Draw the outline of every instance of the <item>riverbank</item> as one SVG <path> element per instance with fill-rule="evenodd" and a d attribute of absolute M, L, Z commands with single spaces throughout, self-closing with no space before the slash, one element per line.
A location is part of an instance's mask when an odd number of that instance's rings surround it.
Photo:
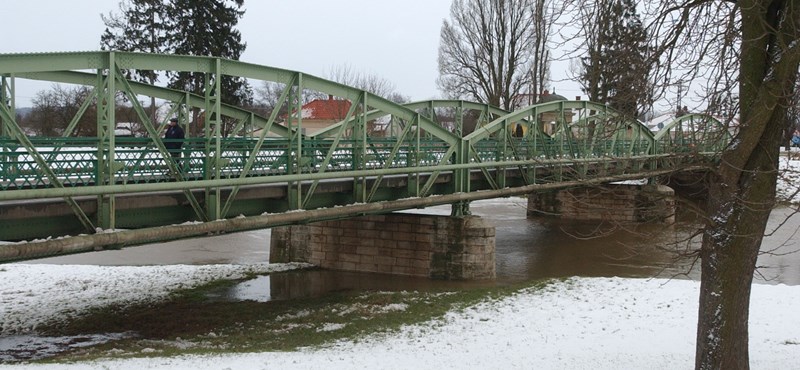
<path fill-rule="evenodd" d="M 693 366 L 697 303 L 699 283 L 685 280 L 603 278 L 571 278 L 563 281 L 554 281 L 543 287 L 529 287 L 496 299 L 488 298 L 477 304 L 449 311 L 441 317 L 395 330 L 293 351 L 141 358 L 109 359 L 68 364 L 30 364 L 0 365 L 0 369 L 285 369 L 417 368 L 422 369 L 467 368 L 614 369 L 664 369 L 689 368 Z M 118 267 L 62 266 L 70 272 L 70 280 L 52 279 L 54 266 L 8 265 L 0 273 L 0 295 L 3 301 L 3 328 L 39 321 L 40 315 L 68 312 L 58 308 L 62 304 L 84 296 L 83 302 L 101 298 L 107 304 L 136 297 L 140 299 L 190 284 L 194 277 L 216 275 L 205 266 L 190 266 L 155 271 L 146 274 L 148 267 Z M 750 339 L 751 369 L 791 368 L 800 362 L 800 317 L 794 313 L 800 302 L 800 286 L 754 285 L 751 302 Z M 330 323 L 312 331 L 322 335 L 327 331 L 346 330 L 347 324 Z M 158 356 L 158 345 L 133 354 L 120 350 L 119 355 Z M 387 310 L 405 310 L 407 306 L 386 302 Z M 237 276 L 225 267 L 219 269 L 220 276 Z M 6 317 L 17 317 L 14 323 L 6 322 Z M 191 340 L 177 338 L 189 347 Z M 135 281 L 138 288 L 125 288 Z"/>
<path fill-rule="evenodd" d="M 573 278 L 552 281 L 545 289 L 531 287 L 496 298 L 454 297 L 448 301 L 427 292 L 366 292 L 347 302 L 315 299 L 312 304 L 296 300 L 284 305 L 285 312 L 264 308 L 273 303 L 238 302 L 231 306 L 231 312 L 242 316 L 230 326 L 211 329 L 214 323 L 205 323 L 194 331 L 161 339 L 127 340 L 143 331 L 171 324 L 165 321 L 149 322 L 158 316 L 180 317 L 183 307 L 162 306 L 175 291 L 193 292 L 206 284 L 228 284 L 305 266 L 214 262 L 228 257 L 208 246 L 230 242 L 210 238 L 193 241 L 173 257 L 161 246 L 136 247 L 147 255 L 157 253 L 162 266 L 107 266 L 48 264 L 45 260 L 0 266 L 0 348 L 22 341 L 27 351 L 45 354 L 52 349 L 33 334 L 50 325 L 53 317 L 90 326 L 92 320 L 104 323 L 127 306 L 143 321 L 127 320 L 128 327 L 118 332 L 103 331 L 96 337 L 81 336 L 56 338 L 54 343 L 75 348 L 101 348 L 86 357 L 102 356 L 106 359 L 70 363 L 0 365 L 0 369 L 159 369 L 376 368 L 499 368 L 586 369 L 692 368 L 699 283 L 685 280 L 601 278 Z M 768 242 L 784 248 L 761 256 L 758 264 L 774 267 L 760 270 L 757 280 L 771 285 L 755 284 L 751 303 L 750 342 L 752 369 L 789 368 L 800 362 L 800 325 L 792 309 L 800 304 L 800 287 L 780 284 L 798 275 L 796 261 L 786 258 L 797 252 L 793 227 L 784 226 L 779 233 L 769 230 Z M 793 149 L 792 156 L 782 156 L 778 192 L 779 200 L 798 204 L 799 162 Z M 149 264 L 147 257 L 136 263 L 125 250 L 113 252 L 108 264 Z M 224 306 L 205 312 L 191 312 L 193 323 L 227 313 Z M 178 264 L 188 255 L 206 258 L 194 266 Z M 438 305 L 417 319 L 416 304 Z M 256 261 L 265 260 L 263 246 L 248 251 Z M 782 208 L 775 224 L 793 215 L 792 208 Z M 264 318 L 262 322 L 244 320 L 247 313 Z M 507 263 L 526 260 L 513 252 Z M 501 203 L 496 207 L 524 207 L 524 205 Z M 384 320 L 379 324 L 354 324 L 372 320 Z M 151 317 L 138 310 L 155 310 Z M 247 344 L 232 349 L 235 342 Z M 442 309 L 451 302 L 456 308 Z M 171 325 L 183 325 L 186 321 L 177 321 Z M 385 322 L 394 322 L 388 330 Z"/>

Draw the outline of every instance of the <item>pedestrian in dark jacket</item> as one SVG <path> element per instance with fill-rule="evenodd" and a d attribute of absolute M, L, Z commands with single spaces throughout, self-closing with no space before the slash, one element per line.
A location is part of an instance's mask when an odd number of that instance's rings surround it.
<path fill-rule="evenodd" d="M 170 152 L 171 156 L 177 160 L 181 157 L 181 149 L 185 136 L 184 131 L 178 124 L 178 118 L 171 118 L 164 137 L 168 141 L 165 141 L 165 145 L 166 149 Z"/>

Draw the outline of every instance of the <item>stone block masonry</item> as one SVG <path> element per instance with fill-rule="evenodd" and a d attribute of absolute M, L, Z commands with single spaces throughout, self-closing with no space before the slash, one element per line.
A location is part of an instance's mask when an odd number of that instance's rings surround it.
<path fill-rule="evenodd" d="M 574 188 L 553 192 L 528 194 L 528 216 L 551 216 L 577 220 L 592 220 L 628 223 L 643 222 L 658 222 L 669 223 L 674 222 L 675 208 L 674 192 L 671 188 L 661 185 L 639 185 L 613 184 L 600 186 Z"/>
<path fill-rule="evenodd" d="M 439 279 L 490 279 L 495 277 L 495 227 L 478 216 L 455 217 L 393 213 L 395 214 L 377 215 L 307 224 L 272 228 L 270 263 L 294 262 L 308 262 L 324 268 L 342 270 L 428 277 Z"/>

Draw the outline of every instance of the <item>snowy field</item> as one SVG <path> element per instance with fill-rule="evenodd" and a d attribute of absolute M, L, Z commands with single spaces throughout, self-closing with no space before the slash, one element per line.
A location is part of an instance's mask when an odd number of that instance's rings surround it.
<path fill-rule="evenodd" d="M 392 336 L 374 336 L 355 342 L 341 342 L 322 348 L 288 352 L 273 352 L 236 355 L 110 360 L 85 363 L 41 365 L 0 365 L 0 369 L 285 369 L 559 369 L 688 369 L 693 367 L 695 331 L 699 283 L 691 281 L 608 278 L 573 278 L 539 291 L 527 290 L 501 300 L 487 301 L 460 312 L 451 312 L 443 319 L 405 328 Z M 4 307 L 15 301 L 14 309 L 4 308 L 3 315 L 24 316 L 28 311 L 35 322 L 48 312 L 65 312 L 61 306 L 89 304 L 93 294 L 105 296 L 116 290 L 120 299 L 139 300 L 153 292 L 173 289 L 189 282 L 179 283 L 181 279 L 232 276 L 233 266 L 210 269 L 206 266 L 154 267 L 82 267 L 70 273 L 79 283 L 63 283 L 61 272 L 52 272 L 53 266 L 14 265 L 4 268 L 1 292 Z M 750 326 L 750 348 L 752 369 L 800 369 L 800 316 L 795 313 L 800 304 L 800 286 L 755 285 L 752 296 Z M 13 282 L 20 283 L 33 276 L 42 276 L 15 288 Z M 151 280 L 147 283 L 129 284 L 141 280 Z M 117 287 L 112 289 L 92 288 L 97 286 Z M 3 323 L 12 326 L 25 324 Z"/>
<path fill-rule="evenodd" d="M 377 335 L 354 342 L 340 342 L 321 348 L 311 348 L 293 352 L 271 352 L 236 355 L 106 360 L 86 363 L 34 365 L 0 365 L 0 369 L 353 369 L 463 369 L 693 369 L 699 282 L 680 280 L 603 278 L 575 278 L 552 284 L 544 290 L 527 290 L 500 300 L 488 301 L 422 325 L 408 326 L 391 335 Z M 170 291 L 187 288 L 217 279 L 242 277 L 251 272 L 266 273 L 295 268 L 299 265 L 188 265 L 126 267 L 7 264 L 0 267 L 0 335 L 30 332 L 50 316 L 74 317 L 91 308 L 116 303 L 155 301 L 164 298 Z M 750 356 L 752 369 L 800 369 L 800 286 L 772 285 L 753 285 L 750 313 Z M 797 202 L 796 184 L 800 184 L 800 161 L 783 157 L 780 162 L 787 170 L 779 181 L 779 196 Z"/>

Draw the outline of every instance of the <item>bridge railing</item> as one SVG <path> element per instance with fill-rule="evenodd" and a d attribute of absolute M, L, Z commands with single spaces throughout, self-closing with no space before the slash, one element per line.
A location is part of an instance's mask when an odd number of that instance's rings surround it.
<path fill-rule="evenodd" d="M 365 150 L 356 140 L 343 140 L 333 149 L 329 140 L 304 140 L 299 166 L 293 173 L 337 172 L 346 171 L 411 167 L 431 167 L 439 165 L 449 149 L 447 145 L 435 139 L 408 140 L 399 146 L 392 138 L 370 138 Z M 219 166 L 219 178 L 289 175 L 290 158 L 296 154 L 291 151 L 288 139 L 280 138 L 266 140 L 255 154 L 256 140 L 248 138 L 223 138 L 219 157 L 207 154 L 208 143 L 202 138 L 183 139 L 179 157 L 175 158 L 184 178 L 194 180 L 210 178 L 208 173 Z M 99 142 L 97 138 L 32 138 L 31 141 L 63 186 L 88 186 L 97 185 L 98 173 L 98 159 L 109 154 L 101 154 L 97 148 Z M 173 159 L 164 156 L 149 138 L 116 138 L 112 158 L 113 164 L 114 182 L 118 184 L 135 184 L 168 181 L 174 180 L 167 162 Z M 3 150 L 0 160 L 0 190 L 55 187 L 52 180 L 45 175 L 31 153 L 11 139 L 0 140 Z M 252 160 L 252 164 L 245 173 L 246 164 Z"/>
<path fill-rule="evenodd" d="M 650 142 L 642 140 L 629 140 L 613 142 L 609 141 L 571 140 L 542 139 L 532 140 L 525 138 L 513 138 L 514 151 L 509 151 L 503 156 L 502 152 L 497 149 L 504 144 L 501 140 L 486 139 L 476 143 L 474 147 L 481 161 L 504 161 L 525 159 L 587 158 L 613 158 L 618 157 L 641 156 L 650 154 Z"/>
<path fill-rule="evenodd" d="M 366 145 L 356 140 L 342 139 L 333 149 L 331 140 L 319 139 L 304 139 L 298 168 L 292 173 L 339 172 L 344 171 L 394 169 L 408 167 L 433 167 L 441 165 L 450 148 L 446 143 L 430 138 L 408 139 L 399 143 L 393 138 L 368 138 Z M 256 140 L 249 138 L 223 138 L 220 156 L 208 155 L 206 139 L 200 138 L 184 139 L 178 164 L 185 179 L 209 179 L 208 172 L 219 166 L 221 178 L 288 175 L 293 153 L 287 138 L 267 139 L 254 154 Z M 602 141 L 513 138 L 509 144 L 514 146 L 513 150 L 501 150 L 504 140 L 488 139 L 475 143 L 473 156 L 466 163 L 575 158 L 618 158 L 651 155 L 649 143 L 643 140 Z M 98 152 L 98 138 L 43 138 L 31 137 L 31 142 L 64 187 L 97 185 L 99 157 L 109 155 Z M 131 184 L 172 181 L 175 176 L 169 172 L 168 160 L 149 138 L 122 138 L 116 138 L 113 154 L 114 183 Z M 52 179 L 46 176 L 31 153 L 12 139 L 0 139 L 0 190 L 53 187 Z M 700 142 L 671 136 L 658 141 L 657 154 L 681 154 L 720 151 L 717 141 Z M 245 172 L 248 161 L 253 162 Z"/>
<path fill-rule="evenodd" d="M 38 152 L 47 162 L 50 169 L 55 173 L 65 186 L 75 186 L 90 185 L 94 183 L 96 178 L 97 150 L 97 140 L 92 138 L 50 139 L 43 139 L 31 138 L 31 142 L 36 146 Z M 31 153 L 16 141 L 8 138 L 0 138 L 0 145 L 2 145 L 2 154 L 0 154 L 0 189 L 5 190 L 24 188 L 48 187 L 50 183 Z"/>

